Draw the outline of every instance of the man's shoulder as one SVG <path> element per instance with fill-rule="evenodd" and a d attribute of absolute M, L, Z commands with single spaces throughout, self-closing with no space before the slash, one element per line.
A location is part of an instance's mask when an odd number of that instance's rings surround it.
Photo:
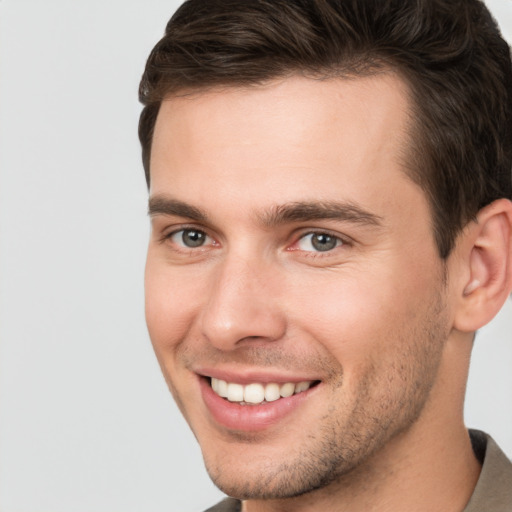
<path fill-rule="evenodd" d="M 485 433 L 471 429 L 470 434 L 474 450 L 476 455 L 482 462 L 482 470 L 478 481 L 472 496 L 464 512 L 480 512 L 484 510 L 491 512 L 512 512 L 512 463 L 502 451 L 493 439 Z"/>
<path fill-rule="evenodd" d="M 241 512 L 241 501 L 231 498 L 227 498 L 210 508 L 204 512 Z"/>

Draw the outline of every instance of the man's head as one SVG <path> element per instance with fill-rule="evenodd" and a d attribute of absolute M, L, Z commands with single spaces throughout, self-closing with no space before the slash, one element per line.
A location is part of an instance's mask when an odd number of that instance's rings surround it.
<path fill-rule="evenodd" d="M 165 35 L 152 51 L 140 88 L 140 98 L 145 107 L 139 123 L 146 177 L 149 185 L 151 145 L 154 126 L 161 101 L 166 97 L 209 88 L 251 86 L 292 75 L 321 78 L 365 76 L 392 69 L 409 84 L 412 101 L 410 115 L 410 143 L 406 162 L 409 175 L 426 192 L 432 211 L 437 244 L 442 257 L 448 256 L 458 232 L 483 207 L 499 197 L 512 198 L 512 75 L 509 50 L 484 4 L 478 0 L 422 0 L 413 2 L 372 0 L 320 1 L 261 0 L 248 2 L 235 0 L 190 1 L 184 3 L 169 22 Z"/>
<path fill-rule="evenodd" d="M 480 2 L 392 1 L 211 1 L 186 3 L 169 22 L 167 34 L 151 54 L 140 90 L 146 106 L 141 117 L 140 132 L 150 193 L 152 228 L 146 271 L 146 315 L 152 342 L 169 387 L 201 446 L 210 476 L 228 494 L 250 499 L 285 499 L 327 489 L 372 486 L 413 466 L 417 475 L 435 464 L 431 454 L 470 445 L 463 431 L 462 407 L 473 332 L 494 316 L 512 287 L 511 254 L 512 205 L 503 197 L 510 197 L 510 65 L 507 48 Z M 464 480 L 467 464 L 453 472 Z M 440 470 L 436 486 L 445 484 Z"/>

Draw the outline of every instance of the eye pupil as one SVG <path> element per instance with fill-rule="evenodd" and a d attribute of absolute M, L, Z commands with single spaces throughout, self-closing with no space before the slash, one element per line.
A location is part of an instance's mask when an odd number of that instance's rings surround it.
<path fill-rule="evenodd" d="M 206 236 L 203 232 L 196 230 L 184 230 L 182 234 L 182 240 L 184 245 L 188 247 L 198 247 L 202 246 L 205 242 Z"/>
<path fill-rule="evenodd" d="M 314 248 L 319 251 L 327 251 L 332 249 L 336 247 L 337 243 L 336 237 L 331 236 L 327 234 L 313 234 L 311 239 L 311 243 Z"/>

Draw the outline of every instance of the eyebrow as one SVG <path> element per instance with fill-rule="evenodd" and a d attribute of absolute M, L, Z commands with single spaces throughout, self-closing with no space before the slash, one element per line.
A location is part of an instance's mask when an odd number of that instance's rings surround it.
<path fill-rule="evenodd" d="M 179 200 L 158 195 L 150 197 L 148 205 L 148 216 L 163 215 L 170 215 L 182 217 L 199 222 L 205 222 L 209 219 L 205 212 L 198 208 Z"/>
<path fill-rule="evenodd" d="M 286 223 L 301 222 L 305 222 L 313 220 L 336 220 L 345 221 L 357 224 L 379 227 L 382 226 L 382 217 L 368 211 L 350 202 L 334 202 L 295 202 L 276 206 L 268 213 L 260 217 L 262 222 L 266 226 L 271 227 Z"/>
<path fill-rule="evenodd" d="M 382 217 L 368 211 L 350 202 L 333 202 L 311 201 L 309 202 L 293 202 L 274 206 L 267 212 L 259 214 L 257 218 L 265 227 L 273 227 L 288 223 L 305 222 L 315 220 L 338 220 L 363 225 L 378 227 L 382 226 Z M 198 222 L 208 222 L 208 215 L 201 209 L 171 197 L 157 195 L 149 198 L 148 211 L 149 216 L 162 215 L 178 216 Z"/>

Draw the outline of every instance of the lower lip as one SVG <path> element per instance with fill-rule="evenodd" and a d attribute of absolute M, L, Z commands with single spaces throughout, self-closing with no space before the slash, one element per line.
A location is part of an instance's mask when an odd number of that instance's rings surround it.
<path fill-rule="evenodd" d="M 219 397 L 212 389 L 208 380 L 204 378 L 200 378 L 200 384 L 203 400 L 215 422 L 228 429 L 247 432 L 264 430 L 273 426 L 283 420 L 287 416 L 293 413 L 310 395 L 318 386 L 286 398 L 281 398 L 277 400 L 259 405 L 241 405 L 235 402 L 231 402 L 226 399 Z"/>

